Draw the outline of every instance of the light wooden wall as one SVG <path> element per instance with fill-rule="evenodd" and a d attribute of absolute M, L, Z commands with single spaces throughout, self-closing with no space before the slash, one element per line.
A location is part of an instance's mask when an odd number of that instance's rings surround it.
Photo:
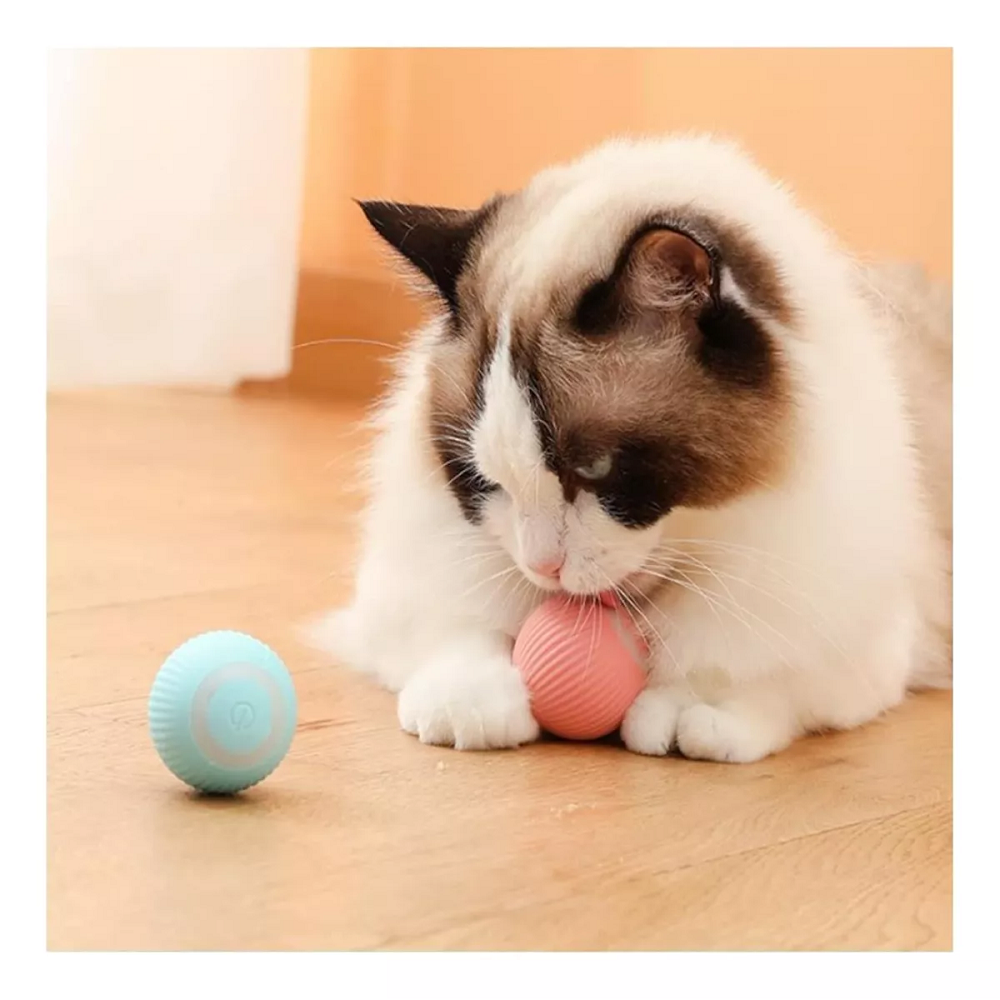
<path fill-rule="evenodd" d="M 464 206 L 475 205 L 498 190 L 517 188 L 542 166 L 573 156 L 612 134 L 712 130 L 741 139 L 766 167 L 792 184 L 801 198 L 862 255 L 920 260 L 937 276 L 951 275 L 951 51 L 946 49 L 452 50 L 316 50 L 312 55 L 309 136 L 301 241 L 298 342 L 336 336 L 365 336 L 394 341 L 419 318 L 351 198 L 378 197 Z M 370 394 L 379 371 L 374 350 L 330 346 L 297 351 L 292 384 L 343 393 Z"/>

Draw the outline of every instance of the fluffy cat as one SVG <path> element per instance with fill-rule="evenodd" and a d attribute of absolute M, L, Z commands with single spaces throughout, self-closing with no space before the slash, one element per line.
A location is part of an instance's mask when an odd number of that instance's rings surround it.
<path fill-rule="evenodd" d="M 376 230 L 428 284 L 444 308 L 402 352 L 394 385 L 378 411 L 363 548 L 352 604 L 321 621 L 314 639 L 340 662 L 368 672 L 396 692 L 400 725 L 426 742 L 468 749 L 513 747 L 539 736 L 527 693 L 509 658 L 513 639 L 527 614 L 555 589 L 585 595 L 615 589 L 651 642 L 648 683 L 622 723 L 624 744 L 639 753 L 748 763 L 778 751 L 805 732 L 856 727 L 903 700 L 908 689 L 951 682 L 951 349 L 949 293 L 908 270 L 864 269 L 737 147 L 705 136 L 607 143 L 572 163 L 542 171 L 522 190 L 468 211 L 374 202 L 361 205 Z"/>

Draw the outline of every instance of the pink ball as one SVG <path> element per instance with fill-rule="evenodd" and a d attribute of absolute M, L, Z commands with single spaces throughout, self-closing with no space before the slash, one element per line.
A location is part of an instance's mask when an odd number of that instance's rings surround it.
<path fill-rule="evenodd" d="M 619 727 L 626 712 L 646 683 L 644 664 L 648 651 L 645 641 L 628 614 L 612 598 L 582 599 L 559 595 L 545 601 L 526 620 L 515 641 L 512 660 L 522 674 L 531 697 L 532 712 L 542 728 L 566 739 L 589 740 L 608 735 Z"/>

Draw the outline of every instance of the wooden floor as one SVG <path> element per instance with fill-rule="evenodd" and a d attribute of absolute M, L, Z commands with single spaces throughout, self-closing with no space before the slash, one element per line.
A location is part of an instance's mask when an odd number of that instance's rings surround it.
<path fill-rule="evenodd" d="M 49 944 L 54 949 L 945 949 L 951 948 L 951 704 L 948 694 L 921 696 L 863 731 L 804 741 L 787 753 L 753 766 L 733 766 L 636 757 L 615 746 L 544 743 L 520 751 L 469 755 L 427 747 L 397 730 L 392 698 L 295 643 L 296 623 L 345 596 L 355 540 L 353 474 L 361 438 L 351 429 L 355 415 L 308 402 L 130 391 L 52 398 L 49 409 Z M 201 799 L 187 792 L 161 765 L 148 738 L 144 701 L 158 665 L 175 644 L 201 630 L 229 627 L 250 631 L 279 650 L 295 676 L 300 702 L 300 727 L 286 762 L 262 785 L 234 800 Z"/>

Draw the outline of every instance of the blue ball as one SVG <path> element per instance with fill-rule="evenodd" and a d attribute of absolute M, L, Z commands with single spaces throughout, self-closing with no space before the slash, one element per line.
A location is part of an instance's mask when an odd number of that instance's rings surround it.
<path fill-rule="evenodd" d="M 260 782 L 276 768 L 289 749 L 296 725 L 297 702 L 292 678 L 279 657 L 267 645 L 248 635 L 232 631 L 213 631 L 193 637 L 173 651 L 157 673 L 149 698 L 148 715 L 152 740 L 162 761 L 178 778 L 199 791 L 216 794 L 233 794 Z"/>

